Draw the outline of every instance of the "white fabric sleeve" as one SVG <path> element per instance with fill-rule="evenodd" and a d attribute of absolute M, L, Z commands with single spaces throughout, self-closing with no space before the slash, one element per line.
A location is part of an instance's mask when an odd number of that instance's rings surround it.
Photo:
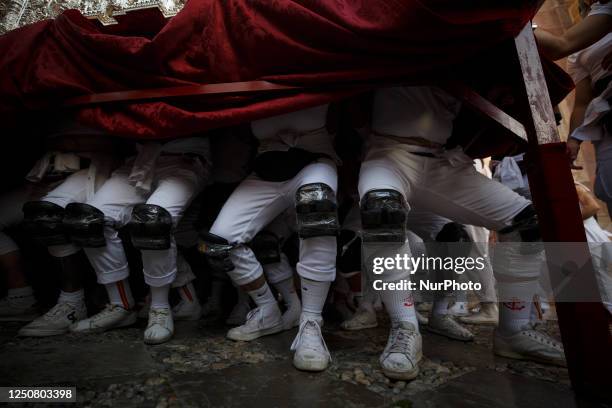
<path fill-rule="evenodd" d="M 567 67 L 566 71 L 571 77 L 575 84 L 579 83 L 581 81 L 590 76 L 590 72 L 582 65 L 580 64 L 579 59 L 580 52 L 568 56 L 567 61 Z"/>
<path fill-rule="evenodd" d="M 590 16 L 593 15 L 599 15 L 606 14 L 612 16 L 612 2 L 608 2 L 604 4 L 597 2 L 591 6 L 591 9 L 588 15 Z"/>

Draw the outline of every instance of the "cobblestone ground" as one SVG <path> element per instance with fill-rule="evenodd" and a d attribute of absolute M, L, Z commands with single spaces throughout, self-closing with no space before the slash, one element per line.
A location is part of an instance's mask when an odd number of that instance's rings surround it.
<path fill-rule="evenodd" d="M 577 406 L 569 387 L 568 373 L 565 369 L 494 357 L 491 351 L 492 327 L 470 327 L 477 334 L 474 343 L 458 343 L 424 331 L 424 357 L 419 376 L 412 382 L 391 381 L 384 377 L 378 365 L 378 357 L 386 341 L 387 323 L 381 315 L 379 328 L 355 332 L 345 332 L 332 325 L 326 326 L 323 331 L 334 359 L 328 371 L 317 374 L 302 373 L 292 368 L 289 349 L 295 330 L 247 343 L 230 341 L 224 338 L 226 327 L 198 322 L 178 322 L 175 339 L 163 345 L 147 346 L 142 343 L 143 321 L 136 327 L 99 334 L 20 339 L 15 337 L 19 323 L 3 323 L 0 327 L 0 375 L 2 385 L 45 385 L 52 384 L 73 385 L 77 387 L 78 407 L 153 407 L 246 406 L 280 407 L 287 406 L 361 407 L 378 406 L 419 407 L 539 407 L 543 406 L 568 407 Z M 552 334 L 558 335 L 555 322 L 548 322 L 543 327 Z"/>

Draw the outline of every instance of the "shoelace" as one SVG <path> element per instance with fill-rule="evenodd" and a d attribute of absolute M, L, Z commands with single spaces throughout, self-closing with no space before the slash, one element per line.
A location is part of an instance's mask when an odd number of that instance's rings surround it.
<path fill-rule="evenodd" d="M 532 328 L 524 331 L 525 335 L 543 344 L 553 347 L 559 351 L 563 350 L 559 342 L 554 339 L 546 334 L 538 331 Z"/>
<path fill-rule="evenodd" d="M 169 314 L 169 311 L 162 309 L 159 310 L 151 309 L 150 314 L 149 324 L 148 326 L 150 327 L 157 324 L 157 325 L 164 326 L 164 324 Z"/>
<path fill-rule="evenodd" d="M 290 350 L 293 351 L 297 350 L 299 348 L 304 347 L 308 349 L 317 351 L 317 350 L 321 349 L 310 340 L 309 342 L 310 336 L 316 336 L 322 345 L 325 351 L 331 362 L 331 356 L 326 344 L 322 337 L 322 333 L 319 325 L 316 321 L 312 320 L 304 320 L 300 325 L 298 333 L 291 346 Z"/>
<path fill-rule="evenodd" d="M 392 337 L 393 339 L 391 347 L 389 349 L 389 353 L 397 353 L 406 354 L 406 351 L 412 349 L 416 338 L 416 332 L 412 330 L 403 329 L 398 327 L 392 329 Z M 412 360 L 412 356 L 407 356 L 410 357 Z"/>
<path fill-rule="evenodd" d="M 254 325 L 255 325 L 263 326 L 264 320 L 264 315 L 262 309 L 259 307 L 256 308 L 248 312 L 246 316 L 246 321 L 244 325 L 245 326 L 250 328 Z M 257 320 L 255 319 L 260 318 Z"/>
<path fill-rule="evenodd" d="M 51 319 L 56 317 L 59 315 L 66 314 L 71 308 L 69 304 L 67 303 L 58 303 L 44 315 L 45 320 L 46 319 Z"/>

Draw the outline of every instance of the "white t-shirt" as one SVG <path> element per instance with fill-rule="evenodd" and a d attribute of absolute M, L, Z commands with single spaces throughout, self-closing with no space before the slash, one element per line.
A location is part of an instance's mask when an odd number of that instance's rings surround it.
<path fill-rule="evenodd" d="M 372 130 L 377 133 L 401 137 L 418 137 L 439 144 L 444 144 L 451 135 L 453 128 L 453 122 L 457 115 L 461 106 L 461 102 L 437 87 L 418 86 L 420 87 L 399 87 L 381 88 L 376 91 L 374 102 L 372 124 Z"/>
<path fill-rule="evenodd" d="M 339 162 L 333 146 L 333 136 L 328 133 L 326 129 L 327 113 L 329 104 L 314 107 L 251 122 L 251 128 L 254 135 L 260 142 L 259 153 L 270 151 L 285 151 L 292 147 L 303 149 L 310 152 L 324 154 Z"/>

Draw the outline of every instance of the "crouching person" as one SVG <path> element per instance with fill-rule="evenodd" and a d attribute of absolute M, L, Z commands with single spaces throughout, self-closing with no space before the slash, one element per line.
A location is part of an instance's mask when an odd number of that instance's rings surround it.
<path fill-rule="evenodd" d="M 73 241 L 83 247 L 97 275 L 98 282 L 106 287 L 110 303 L 99 313 L 72 325 L 69 329 L 74 332 L 104 331 L 133 324 L 137 317 L 134 309 L 134 301 L 128 281 L 129 269 L 127 258 L 118 230 L 127 226 L 133 246 L 141 251 L 144 277 L 151 290 L 151 304 L 148 323 L 143 340 L 148 344 L 158 344 L 169 340 L 174 332 L 173 318 L 168 297 L 170 288 L 177 274 L 177 251 L 173 230 L 192 200 L 204 185 L 208 176 L 210 164 L 209 141 L 203 136 L 170 141 L 164 144 L 153 142 L 137 145 L 139 153 L 114 172 L 110 178 L 87 203 L 68 206 L 64 221 Z"/>

